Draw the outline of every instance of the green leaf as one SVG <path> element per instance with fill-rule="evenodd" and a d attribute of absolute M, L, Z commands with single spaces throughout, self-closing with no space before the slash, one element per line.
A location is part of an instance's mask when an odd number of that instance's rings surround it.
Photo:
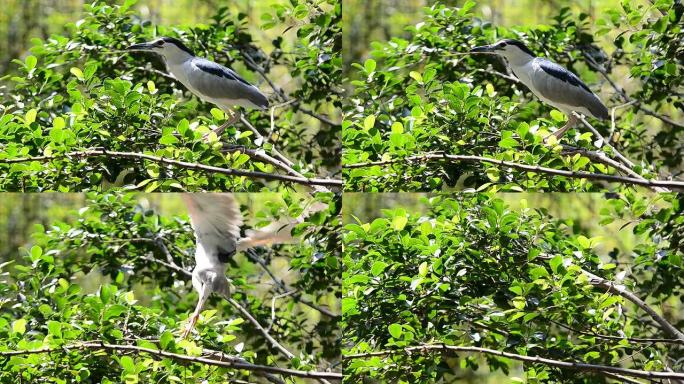
<path fill-rule="evenodd" d="M 368 115 L 364 120 L 364 130 L 367 131 L 374 127 L 376 119 L 377 118 L 373 115 Z"/>
<path fill-rule="evenodd" d="M 161 348 L 165 350 L 169 349 L 169 347 L 174 340 L 174 338 L 171 332 L 169 331 L 164 331 L 161 336 L 160 339 L 160 344 Z"/>
<path fill-rule="evenodd" d="M 211 114 L 215 120 L 220 121 L 225 120 L 225 113 L 220 109 L 216 108 L 212 108 L 210 111 Z"/>
<path fill-rule="evenodd" d="M 135 373 L 136 369 L 135 368 L 135 363 L 133 359 L 129 356 L 121 356 L 119 360 L 120 364 L 122 367 L 125 373 Z"/>
<path fill-rule="evenodd" d="M 37 63 L 37 58 L 34 56 L 30 55 L 26 57 L 25 61 L 25 65 L 26 67 L 29 71 L 35 68 Z"/>
<path fill-rule="evenodd" d="M 382 261 L 375 261 L 372 266 L 371 268 L 371 272 L 373 276 L 377 276 L 381 274 L 385 269 L 388 265 L 388 264 Z"/>
<path fill-rule="evenodd" d="M 104 320 L 107 320 L 113 317 L 117 317 L 126 312 L 128 308 L 120 304 L 115 304 L 105 310 L 104 317 L 103 315 Z"/>
<path fill-rule="evenodd" d="M 65 120 L 61 117 L 57 116 L 53 121 L 53 128 L 62 130 L 65 126 Z"/>
<path fill-rule="evenodd" d="M 393 323 L 388 326 L 388 330 L 391 336 L 396 339 L 400 338 L 403 332 L 402 326 L 399 324 Z"/>
<path fill-rule="evenodd" d="M 33 124 L 31 123 L 35 122 L 37 115 L 37 111 L 36 109 L 32 109 L 28 111 L 27 112 L 25 116 L 25 124 L 28 125 Z"/>
<path fill-rule="evenodd" d="M 84 80 L 84 76 L 82 71 L 78 68 L 76 67 L 72 67 L 70 70 L 71 73 L 80 80 Z"/>
<path fill-rule="evenodd" d="M 558 273 L 559 266 L 561 266 L 563 262 L 563 260 L 562 256 L 558 255 L 554 256 L 549 262 L 550 265 L 552 270 L 554 273 Z"/>
<path fill-rule="evenodd" d="M 409 219 L 405 216 L 395 216 L 392 221 L 392 226 L 395 230 L 399 231 L 403 230 L 406 225 Z"/>
<path fill-rule="evenodd" d="M 12 330 L 14 333 L 23 334 L 26 332 L 26 327 L 27 321 L 24 319 L 18 319 L 12 323 Z"/>
<path fill-rule="evenodd" d="M 51 320 L 47 322 L 47 323 L 49 334 L 50 334 L 59 339 L 63 338 L 62 337 L 62 325 L 60 322 Z"/>
<path fill-rule="evenodd" d="M 367 73 L 371 73 L 371 72 L 375 71 L 377 65 L 375 60 L 371 59 L 367 59 L 364 64 L 364 68 Z"/>
<path fill-rule="evenodd" d="M 561 122 L 565 121 L 566 117 L 563 113 L 555 109 L 551 111 L 550 114 L 554 121 Z"/>
<path fill-rule="evenodd" d="M 428 266 L 427 262 L 424 262 L 419 265 L 419 274 L 422 276 L 426 276 L 428 272 Z"/>
<path fill-rule="evenodd" d="M 150 80 L 150 81 L 147 82 L 147 88 L 151 95 L 157 93 L 157 90 L 154 82 Z"/>
<path fill-rule="evenodd" d="M 586 237 L 582 235 L 580 235 L 577 237 L 577 241 L 581 248 L 584 249 L 589 249 L 591 248 L 591 244 L 590 240 Z"/>

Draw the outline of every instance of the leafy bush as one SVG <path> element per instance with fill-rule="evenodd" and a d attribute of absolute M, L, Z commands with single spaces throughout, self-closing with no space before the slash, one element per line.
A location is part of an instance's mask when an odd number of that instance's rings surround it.
<path fill-rule="evenodd" d="M 334 0 L 289 2 L 273 6 L 274 14 L 262 14 L 261 27 L 289 26 L 288 31 L 270 42 L 255 42 L 249 32 L 246 14 L 230 14 L 226 7 L 219 8 L 207 24 L 169 27 L 151 24 L 128 9 L 135 1 L 113 6 L 100 2 L 85 6 L 84 18 L 67 26 L 71 32 L 66 36 L 54 35 L 46 41 L 36 39 L 25 61 L 15 60 L 16 70 L 2 78 L 9 84 L 2 100 L 3 114 L 0 118 L 0 189 L 15 191 L 75 191 L 124 186 L 148 191 L 201 190 L 239 190 L 252 191 L 292 184 L 291 179 L 269 184 L 275 173 L 283 172 L 306 183 L 306 178 L 329 175 L 339 167 L 339 126 L 334 122 L 340 102 L 337 92 L 340 70 L 340 4 Z M 209 133 L 211 126 L 221 125 L 225 119 L 224 113 L 209 103 L 201 102 L 167 74 L 161 58 L 124 51 L 131 44 L 150 40 L 159 35 L 180 37 L 200 56 L 231 66 L 263 90 L 269 86 L 271 105 L 289 103 L 274 110 L 273 123 L 269 112 L 245 111 L 245 120 L 230 127 L 219 137 Z"/>
<path fill-rule="evenodd" d="M 621 368 L 663 372 L 683 370 L 684 318 L 682 314 L 684 279 L 682 240 L 684 200 L 681 195 L 616 195 L 601 204 L 601 226 L 616 222 L 618 229 L 635 233 L 637 243 L 624 252 L 605 248 L 604 241 L 583 230 L 584 224 L 552 217 L 546 210 L 528 208 L 524 201 L 514 210 L 496 196 L 485 194 L 467 195 L 423 197 L 426 213 L 419 214 L 400 207 L 384 210 L 380 217 L 345 224 L 342 317 L 346 383 L 363 383 L 366 377 L 382 382 L 452 382 L 460 377 L 476 378 L 475 372 L 484 362 L 490 370 L 510 374 L 521 369 L 515 362 L 522 359 L 525 382 L 595 383 L 628 375 Z M 595 370 L 580 366 L 568 367 L 569 363 L 600 365 Z"/>
<path fill-rule="evenodd" d="M 234 380 L 265 380 L 269 382 L 301 382 L 296 376 L 268 369 L 287 368 L 301 372 L 330 374 L 331 365 L 339 360 L 339 337 L 336 304 L 339 297 L 338 237 L 340 200 L 331 194 L 319 194 L 315 199 L 329 205 L 328 209 L 314 215 L 294 229 L 304 237 L 300 245 L 283 245 L 237 255 L 227 274 L 235 284 L 233 299 L 250 312 L 273 337 L 295 354 L 293 359 L 286 358 L 268 343 L 257 327 L 223 299 L 214 297 L 208 302 L 196 330 L 200 333 L 183 340 L 178 337 L 197 300 L 188 274 L 194 264 L 194 238 L 188 219 L 158 214 L 139 202 L 139 194 L 91 194 L 86 205 L 69 222 L 54 222 L 47 228 L 36 226 L 32 248 L 22 251 L 23 260 L 13 265 L 2 264 L 2 270 L 11 272 L 0 278 L 0 381 L 60 383 L 74 382 L 103 383 L 194 382 L 221 383 Z M 283 215 L 298 215 L 309 202 L 291 194 L 254 196 L 261 205 L 245 216 L 257 227 L 267 224 Z M 28 353 L 39 349 L 50 349 L 49 353 Z M 149 353 L 124 348 L 148 348 Z M 218 359 L 229 366 L 218 367 Z"/>
<path fill-rule="evenodd" d="M 524 26 L 507 29 L 479 19 L 469 11 L 476 3 L 468 0 L 461 8 L 449 8 L 439 4 L 425 9 L 424 21 L 406 28 L 409 39 L 394 38 L 386 42 L 372 42 L 370 57 L 362 64 L 353 64 L 351 102 L 345 108 L 343 131 L 345 189 L 352 191 L 426 191 L 450 188 L 478 188 L 485 190 L 594 191 L 617 187 L 606 182 L 630 185 L 647 180 L 680 178 L 684 148 L 681 118 L 667 117 L 668 112 L 680 117 L 684 108 L 680 91 L 684 62 L 676 53 L 683 33 L 681 27 L 682 7 L 669 0 L 659 0 L 650 7 L 623 2 L 621 6 L 594 22 L 585 14 L 574 15 L 564 7 L 548 25 Z M 543 104 L 506 71 L 503 61 L 495 56 L 467 54 L 472 47 L 491 43 L 502 38 L 523 39 L 538 56 L 548 57 L 575 72 L 596 91 L 615 114 L 615 123 L 592 121 L 598 131 L 594 132 L 580 125 L 563 138 L 563 145 L 544 145 L 543 138 L 562 124 L 563 115 Z M 635 79 L 636 85 L 624 91 L 624 72 Z M 668 189 L 683 189 L 684 183 L 664 185 Z M 631 180 L 603 177 L 607 174 L 627 176 Z"/>

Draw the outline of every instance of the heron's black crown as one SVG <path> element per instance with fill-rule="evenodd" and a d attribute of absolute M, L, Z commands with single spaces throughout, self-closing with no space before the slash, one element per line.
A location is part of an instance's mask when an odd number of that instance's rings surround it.
<path fill-rule="evenodd" d="M 195 56 L 194 52 L 190 49 L 178 39 L 171 37 L 161 37 L 160 40 L 165 41 L 163 42 L 173 44 L 175 45 L 180 49 L 193 56 Z"/>
<path fill-rule="evenodd" d="M 502 48 L 506 46 L 507 45 L 513 45 L 519 48 L 519 49 L 533 57 L 536 56 L 534 53 L 521 42 L 517 40 L 513 39 L 506 39 L 501 41 L 497 44 L 497 48 Z"/>

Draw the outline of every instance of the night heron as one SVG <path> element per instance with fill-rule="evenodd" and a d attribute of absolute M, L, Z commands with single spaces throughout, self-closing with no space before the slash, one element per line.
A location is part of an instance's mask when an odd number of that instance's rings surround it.
<path fill-rule="evenodd" d="M 566 114 L 568 118 L 567 123 L 552 135 L 559 140 L 566 131 L 577 123 L 577 119 L 572 112 L 576 112 L 602 120 L 609 119 L 608 110 L 598 97 L 573 73 L 561 66 L 547 59 L 536 57 L 534 53 L 521 42 L 513 39 L 506 39 L 491 45 L 476 47 L 470 51 L 474 53 L 489 53 L 503 56 L 514 75 L 541 100 Z"/>
<path fill-rule="evenodd" d="M 239 205 L 232 194 L 206 193 L 181 195 L 188 209 L 196 241 L 195 259 L 196 265 L 192 273 L 192 285 L 199 295 L 198 303 L 182 336 L 187 337 L 194 327 L 205 303 L 212 293 L 216 293 L 227 298 L 231 296 L 231 282 L 226 276 L 227 264 L 238 251 L 245 251 L 253 247 L 292 243 L 296 241 L 291 234 L 293 228 L 313 213 L 324 209 L 327 205 L 317 202 L 309 205 L 299 217 L 282 219 L 257 230 L 248 230 L 245 237 L 241 237 L 240 230 L 243 220 Z"/>
<path fill-rule="evenodd" d="M 171 37 L 161 37 L 151 42 L 132 45 L 126 49 L 133 51 L 153 52 L 162 56 L 170 73 L 189 90 L 201 99 L 217 106 L 232 117 L 214 131 L 220 135 L 228 125 L 238 120 L 240 116 L 231 110 L 236 106 L 258 109 L 262 110 L 268 108 L 269 104 L 267 97 L 255 86 L 246 81 L 231 69 L 211 61 L 195 56 L 193 52 L 179 40 Z"/>

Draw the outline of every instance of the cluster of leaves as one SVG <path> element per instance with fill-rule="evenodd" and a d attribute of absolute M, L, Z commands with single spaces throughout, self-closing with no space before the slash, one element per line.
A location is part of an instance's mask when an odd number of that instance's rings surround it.
<path fill-rule="evenodd" d="M 600 22 L 597 32 L 587 14 L 574 15 L 566 8 L 561 9 L 550 25 L 523 26 L 510 29 L 495 26 L 474 16 L 470 10 L 476 3 L 468 0 L 460 9 L 436 5 L 425 9 L 424 21 L 406 28 L 409 39 L 394 38 L 386 42 L 374 42 L 368 59 L 351 73 L 351 102 L 346 106 L 343 124 L 344 166 L 365 164 L 365 166 L 344 168 L 346 190 L 390 190 L 427 191 L 452 187 L 459 188 L 476 187 L 493 191 L 508 190 L 594 191 L 606 188 L 598 183 L 505 168 L 492 164 L 407 161 L 409 157 L 434 152 L 458 155 L 473 155 L 556 169 L 614 174 L 615 170 L 609 165 L 592 160 L 576 150 L 604 151 L 610 158 L 615 155 L 603 140 L 580 126 L 562 139 L 573 147 L 574 153 L 568 156 L 568 149 L 552 141 L 547 146 L 542 140 L 562 124 L 565 116 L 540 102 L 509 75 L 502 59 L 492 55 L 468 55 L 472 47 L 491 43 L 503 38 L 515 38 L 523 41 L 540 56 L 547 57 L 577 73 L 598 92 L 597 83 L 608 84 L 596 68 L 605 68 L 609 77 L 626 66 L 640 82 L 652 84 L 630 95 L 620 94 L 607 84 L 602 95 L 608 107 L 636 99 L 627 109 L 618 110 L 614 132 L 609 122 L 592 121 L 603 137 L 609 137 L 614 147 L 634 161 L 634 171 L 646 178 L 668 178 L 682 166 L 681 126 L 663 123 L 663 128 L 656 128 L 660 120 L 643 118 L 639 108 L 682 110 L 681 95 L 671 89 L 684 69 L 677 47 L 681 36 L 681 13 L 672 1 L 662 0 L 651 8 L 631 6 L 628 1 Z M 604 50 L 606 33 L 622 31 L 614 40 L 615 50 L 610 58 Z M 393 162 L 389 165 L 368 165 L 367 162 Z M 638 22 L 624 23 L 640 15 Z M 655 22 L 652 15 L 661 12 Z M 657 60 L 657 68 L 650 67 Z"/>
<path fill-rule="evenodd" d="M 626 255 L 615 251 L 599 256 L 595 250 L 602 241 L 581 230 L 582 226 L 569 220 L 554 219 L 546 210 L 528 208 L 523 201 L 521 208 L 513 209 L 492 194 L 424 197 L 427 214 L 415 214 L 400 208 L 384 210 L 382 216 L 371 221 L 345 225 L 342 315 L 344 354 L 359 354 L 388 349 L 399 350 L 393 355 L 359 357 L 345 361 L 345 381 L 361 383 L 363 377 L 372 377 L 384 382 L 448 382 L 476 370 L 485 361 L 490 370 L 509 374 L 515 368 L 509 360 L 494 355 L 425 353 L 402 353 L 403 348 L 425 344 L 439 344 L 481 347 L 523 355 L 536 356 L 557 360 L 652 370 L 682 370 L 683 345 L 641 341 L 637 338 L 669 338 L 648 316 L 625 298 L 598 288 L 590 283 L 587 272 L 624 285 L 640 298 L 654 306 L 663 305 L 665 315 L 675 327 L 682 328 L 681 306 L 684 277 L 680 239 L 682 227 L 682 196 L 664 195 L 657 197 L 630 194 L 614 198 L 606 203 L 602 220 L 605 225 L 614 220 L 629 220 L 641 242 Z M 538 363 L 525 363 L 526 383 L 551 382 L 596 383 L 604 373 L 563 370 Z"/>
<path fill-rule="evenodd" d="M 200 364 L 184 364 L 172 359 L 122 353 L 108 354 L 85 349 L 62 351 L 59 347 L 87 341 L 136 346 L 193 356 L 205 356 L 212 351 L 220 351 L 251 363 L 307 370 L 323 370 L 339 358 L 340 345 L 337 318 L 325 315 L 299 301 L 306 300 L 314 305 L 335 307 L 340 294 L 337 237 L 340 200 L 331 194 L 319 194 L 315 200 L 328 204 L 329 209 L 316 213 L 294 229 L 305 238 L 300 245 L 283 245 L 268 251 L 258 250 L 255 255 L 287 288 L 274 283 L 256 262 L 239 254 L 227 272 L 235 287 L 233 297 L 264 326 L 268 326 L 270 334 L 293 351 L 296 357 L 290 360 L 278 354 L 255 327 L 222 299 L 211 298 L 196 328 L 199 334 L 183 340 L 178 337 L 198 298 L 188 276 L 171 267 L 171 263 L 189 271 L 193 262 L 193 235 L 188 219 L 161 215 L 140 204 L 138 194 L 91 194 L 86 207 L 80 210 L 73 223 L 55 222 L 50 228 L 36 227 L 32 249 L 24 251 L 24 262 L 3 268 L 12 271 L 0 281 L 0 351 L 10 351 L 55 348 L 58 352 L 0 357 L 0 381 L 16 380 L 18 376 L 25 382 L 131 382 L 220 382 L 258 377 L 259 373 Z M 309 202 L 287 192 L 272 199 L 261 208 L 249 210 L 257 217 L 255 228 L 284 215 L 299 214 Z M 293 290 L 271 304 L 271 297 Z"/>
<path fill-rule="evenodd" d="M 334 90 L 341 68 L 339 53 L 340 30 L 337 25 L 341 12 L 336 2 L 292 1 L 278 7 L 280 16 L 293 15 L 288 25 L 292 31 L 273 39 L 271 51 L 263 41 L 254 42 L 246 14 L 231 14 L 224 6 L 205 24 L 169 27 L 152 25 L 129 9 L 136 1 L 130 0 L 119 6 L 97 2 L 86 6 L 83 19 L 68 25 L 69 36 L 54 35 L 46 41 L 35 39 L 29 55 L 23 61 L 15 60 L 16 70 L 2 78 L 8 85 L 1 101 L 3 112 L 0 121 L 0 188 L 6 190 L 38 191 L 49 190 L 70 191 L 106 188 L 111 185 L 155 191 L 192 190 L 259 190 L 278 186 L 261 180 L 207 173 L 191 169 L 157 164 L 136 159 L 102 156 L 94 158 L 68 157 L 64 154 L 94 149 L 136 153 L 218 167 L 276 173 L 273 165 L 249 157 L 244 148 L 271 153 L 275 147 L 293 162 L 292 169 L 306 176 L 324 175 L 339 167 L 339 139 L 336 125 L 326 121 L 325 115 L 334 115 L 340 101 Z M 210 129 L 225 122 L 224 113 L 209 103 L 201 102 L 173 79 L 168 77 L 162 59 L 153 55 L 132 54 L 123 50 L 134 43 L 151 40 L 157 36 L 176 36 L 185 41 L 198 55 L 234 68 L 249 81 L 260 86 L 274 105 L 296 97 L 296 101 L 276 110 L 273 125 L 268 112 L 244 110 L 247 121 L 266 138 L 261 139 L 242 123 L 234 124 L 218 138 Z M 49 157 L 39 161 L 7 163 L 17 159 L 38 156 Z M 278 84 L 283 72 L 288 74 L 289 84 Z M 275 23 L 264 21 L 264 28 L 275 28 Z"/>

